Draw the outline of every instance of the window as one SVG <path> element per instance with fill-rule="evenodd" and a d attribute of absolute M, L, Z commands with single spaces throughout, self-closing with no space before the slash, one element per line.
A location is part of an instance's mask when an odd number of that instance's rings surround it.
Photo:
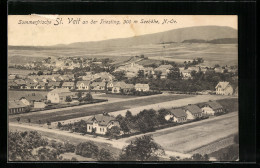
<path fill-rule="evenodd" d="M 100 128 L 100 132 L 103 132 L 101 130 L 103 129 Z"/>

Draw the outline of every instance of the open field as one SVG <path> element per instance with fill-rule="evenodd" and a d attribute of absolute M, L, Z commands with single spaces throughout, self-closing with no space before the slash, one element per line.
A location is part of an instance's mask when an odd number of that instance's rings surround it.
<path fill-rule="evenodd" d="M 29 118 L 30 118 L 32 123 L 36 123 L 40 120 L 44 123 L 48 121 L 54 122 L 55 121 L 65 120 L 80 117 L 103 113 L 104 111 L 108 112 L 112 112 L 122 110 L 128 109 L 134 107 L 140 107 L 152 104 L 164 102 L 193 97 L 193 95 L 155 95 L 157 96 L 153 96 L 149 97 L 149 96 L 142 98 L 142 100 L 136 99 L 132 99 L 127 101 L 123 101 L 99 104 L 94 105 L 85 107 L 80 107 L 76 109 L 72 108 L 68 110 L 64 109 L 51 112 L 52 113 L 45 112 L 23 113 L 25 114 L 11 115 L 9 117 L 9 121 L 16 121 L 17 116 L 21 117 L 21 122 L 26 121 L 28 117 Z"/>
<path fill-rule="evenodd" d="M 183 153 L 188 153 L 203 146 L 207 145 L 234 134 L 238 132 L 238 112 L 233 112 L 228 114 L 216 117 L 216 118 L 205 120 L 202 122 L 194 123 L 172 128 L 162 132 L 154 133 L 153 136 L 155 141 L 160 144 L 163 148 L 171 151 L 175 151 Z M 211 153 L 214 149 L 212 149 L 207 152 Z M 215 150 L 216 150 L 218 150 L 218 146 L 215 146 Z M 210 145 L 209 148 L 213 148 Z M 206 154 L 205 150 L 203 153 Z"/>
<path fill-rule="evenodd" d="M 21 97 L 22 96 L 29 94 L 35 93 L 43 95 L 45 97 L 46 95 L 47 97 L 48 91 L 23 91 L 25 90 L 21 91 L 16 91 L 8 90 L 8 97 L 9 101 L 11 100 L 15 100 Z"/>
<path fill-rule="evenodd" d="M 103 48 L 99 50 L 95 48 L 92 49 L 93 51 L 81 49 L 66 48 L 62 49 L 63 48 L 52 50 L 37 50 L 33 49 L 25 50 L 12 49 L 8 50 L 8 63 L 28 63 L 30 59 L 30 61 L 39 60 L 45 57 L 55 57 L 62 56 L 64 57 L 73 55 L 74 57 L 103 58 L 110 58 L 116 62 L 114 63 L 126 63 L 131 56 L 142 55 L 153 60 L 147 61 L 140 61 L 140 64 L 146 65 L 152 63 L 158 63 L 158 60 L 165 60 L 174 61 L 182 63 L 186 60 L 191 60 L 197 57 L 202 57 L 205 61 L 203 64 L 207 66 L 211 66 L 216 64 L 225 65 L 238 65 L 238 53 L 236 44 L 219 44 L 197 43 L 173 43 L 171 44 L 153 44 L 147 45 L 133 46 L 125 48 L 116 47 L 111 49 L 105 49 Z"/>
<path fill-rule="evenodd" d="M 39 71 L 28 70 L 18 69 L 12 68 L 8 68 L 8 74 L 15 74 L 22 75 L 26 75 L 30 73 L 34 73 L 33 72 L 37 73 Z"/>

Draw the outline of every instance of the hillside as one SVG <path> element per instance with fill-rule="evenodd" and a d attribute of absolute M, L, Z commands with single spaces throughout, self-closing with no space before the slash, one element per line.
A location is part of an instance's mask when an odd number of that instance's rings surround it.
<path fill-rule="evenodd" d="M 156 44 L 181 42 L 194 39 L 198 39 L 204 41 L 208 41 L 227 38 L 225 39 L 237 39 L 237 30 L 230 27 L 216 26 L 200 26 L 196 27 L 190 27 L 175 29 L 168 31 L 157 33 L 151 34 L 132 37 L 126 38 L 113 39 L 101 41 L 91 42 L 81 42 L 73 43 L 66 45 L 62 45 L 60 44 L 49 47 L 38 47 L 41 49 L 45 49 L 50 48 L 48 49 L 69 48 L 79 48 L 87 50 L 97 50 L 101 48 L 103 49 L 127 47 L 132 46 L 155 44 Z M 33 49 L 36 48 L 31 46 L 25 47 L 9 46 L 10 49 Z M 217 42 L 221 44 L 221 40 Z"/>

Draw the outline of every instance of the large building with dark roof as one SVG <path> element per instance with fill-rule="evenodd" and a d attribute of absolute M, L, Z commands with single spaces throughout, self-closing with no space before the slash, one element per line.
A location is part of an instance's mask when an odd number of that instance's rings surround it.
<path fill-rule="evenodd" d="M 173 121 L 179 123 L 188 121 L 187 120 L 187 115 L 184 110 L 185 109 L 179 108 L 174 108 L 170 110 L 170 111 L 173 116 Z"/>
<path fill-rule="evenodd" d="M 198 106 L 193 104 L 189 104 L 189 105 L 184 107 L 184 109 L 187 115 L 187 119 L 190 120 L 202 117 L 202 111 Z"/>
<path fill-rule="evenodd" d="M 203 105 L 201 109 L 202 109 L 203 113 L 206 115 L 214 115 L 218 113 L 223 113 L 224 111 L 224 109 L 222 105 L 215 101 L 211 101 L 207 102 Z"/>
<path fill-rule="evenodd" d="M 96 134 L 101 134 L 105 135 L 110 128 L 114 126 L 116 126 L 120 127 L 119 122 L 115 119 L 116 118 L 107 114 L 98 114 L 100 115 L 95 115 L 90 118 L 86 121 L 87 125 L 87 132 L 91 133 L 93 130 L 94 129 Z"/>

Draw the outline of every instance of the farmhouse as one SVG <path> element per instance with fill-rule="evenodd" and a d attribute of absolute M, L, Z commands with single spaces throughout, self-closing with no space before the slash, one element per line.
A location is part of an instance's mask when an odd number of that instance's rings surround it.
<path fill-rule="evenodd" d="M 8 79 L 8 88 L 11 89 L 18 89 L 20 87 L 13 81 L 9 81 Z"/>
<path fill-rule="evenodd" d="M 216 90 L 216 94 L 223 95 L 232 95 L 233 93 L 233 87 L 228 83 L 230 82 L 219 82 L 215 88 Z"/>
<path fill-rule="evenodd" d="M 156 74 L 159 73 L 161 73 L 160 78 L 162 79 L 166 78 L 168 74 L 173 67 L 172 65 L 162 65 L 160 66 L 156 68 L 155 68 L 153 73 L 155 78 L 156 78 Z"/>
<path fill-rule="evenodd" d="M 55 89 L 60 87 L 60 82 L 49 82 L 47 86 L 49 89 Z"/>
<path fill-rule="evenodd" d="M 27 108 L 28 109 L 26 105 L 21 101 L 20 101 L 14 100 L 16 101 L 9 101 L 8 106 L 8 113 L 11 114 L 16 114 L 26 112 Z"/>
<path fill-rule="evenodd" d="M 46 83 L 44 82 L 39 82 L 36 87 L 38 89 L 46 89 Z"/>
<path fill-rule="evenodd" d="M 179 123 L 186 122 L 187 118 L 187 115 L 184 110 L 180 108 L 175 108 L 177 109 L 171 109 L 170 111 L 173 116 L 173 122 L 175 122 Z"/>
<path fill-rule="evenodd" d="M 189 69 L 180 68 L 180 72 L 182 76 L 182 79 L 187 79 L 191 78 L 191 70 Z"/>
<path fill-rule="evenodd" d="M 189 104 L 188 106 L 184 107 L 185 111 L 187 115 L 187 119 L 190 120 L 191 120 L 202 117 L 202 111 L 197 105 L 193 105 Z"/>
<path fill-rule="evenodd" d="M 90 81 L 78 81 L 76 84 L 77 91 L 78 90 L 89 90 L 90 85 Z"/>
<path fill-rule="evenodd" d="M 91 84 L 91 88 L 94 90 L 105 90 L 105 86 L 107 84 L 104 82 L 94 82 Z"/>
<path fill-rule="evenodd" d="M 73 89 L 75 89 L 74 82 L 65 82 L 62 84 L 62 88 Z"/>
<path fill-rule="evenodd" d="M 21 96 L 20 99 L 25 105 L 29 106 L 33 106 L 35 102 L 42 102 L 46 100 L 46 98 L 41 94 L 35 93 L 31 93 L 33 94 L 28 94 L 24 96 Z"/>
<path fill-rule="evenodd" d="M 208 115 L 214 115 L 218 113 L 222 113 L 224 112 L 224 108 L 217 102 L 210 101 L 206 103 L 202 106 L 202 108 L 203 114 Z"/>
<path fill-rule="evenodd" d="M 110 116 L 106 114 L 102 114 L 100 115 L 96 115 L 90 118 L 86 121 L 87 125 L 87 132 L 92 133 L 94 130 L 96 134 L 100 134 L 105 135 L 110 128 L 114 126 L 120 126 L 118 121 L 112 116 Z"/>
<path fill-rule="evenodd" d="M 145 92 L 149 91 L 149 85 L 147 84 L 143 84 L 137 83 L 135 86 L 135 90 L 137 91 L 141 91 Z"/>
<path fill-rule="evenodd" d="M 72 97 L 74 94 L 66 88 L 57 88 L 51 91 L 47 94 L 47 100 L 51 102 L 52 103 L 65 103 L 66 99 L 67 95 L 68 96 Z"/>
<path fill-rule="evenodd" d="M 113 84 L 112 93 L 121 93 L 121 88 L 127 83 L 123 82 L 116 82 Z"/>
<path fill-rule="evenodd" d="M 25 85 L 25 89 L 37 89 L 37 83 L 29 83 Z"/>

